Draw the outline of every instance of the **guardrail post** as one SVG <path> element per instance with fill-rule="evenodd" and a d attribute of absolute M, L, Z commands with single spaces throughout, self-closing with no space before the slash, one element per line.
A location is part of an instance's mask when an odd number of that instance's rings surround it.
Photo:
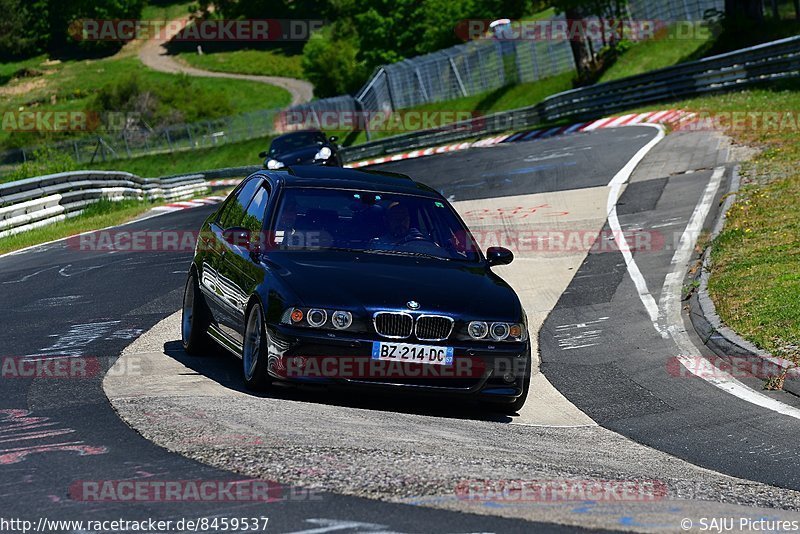
<path fill-rule="evenodd" d="M 469 96 L 468 95 L 463 82 L 454 61 L 452 57 L 449 57 L 449 62 L 454 74 L 458 84 L 463 97 Z"/>
<path fill-rule="evenodd" d="M 415 71 L 416 76 L 420 87 L 421 93 L 426 103 L 430 102 L 427 92 L 424 86 L 424 85 L 419 68 L 416 68 Z"/>

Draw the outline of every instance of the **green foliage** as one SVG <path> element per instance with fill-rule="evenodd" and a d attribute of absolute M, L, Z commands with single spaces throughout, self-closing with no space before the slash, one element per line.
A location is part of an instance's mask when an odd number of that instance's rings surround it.
<path fill-rule="evenodd" d="M 315 95 L 322 97 L 356 91 L 377 67 L 406 58 L 435 51 L 461 42 L 454 29 L 461 20 L 472 19 L 518 18 L 543 5 L 537 0 L 392 0 L 224 0 L 214 2 L 216 16 L 227 18 L 269 16 L 274 18 L 291 17 L 307 18 L 313 12 L 318 18 L 332 21 L 306 44 L 303 50 L 303 70 L 307 78 L 315 84 Z"/>
<path fill-rule="evenodd" d="M 279 50 L 244 49 L 208 53 L 207 47 L 203 47 L 204 54 L 200 55 L 193 51 L 180 54 L 180 58 L 195 67 L 206 70 L 268 76 L 279 76 L 304 79 L 305 75 L 302 66 L 302 54 L 286 54 Z"/>
<path fill-rule="evenodd" d="M 110 112 L 135 113 L 150 127 L 155 127 L 220 117 L 232 114 L 234 110 L 232 105 L 223 93 L 203 91 L 193 79 L 185 75 L 176 76 L 171 82 L 159 83 L 144 79 L 136 73 L 132 73 L 102 87 L 94 98 L 93 109 L 99 113 Z"/>
<path fill-rule="evenodd" d="M 327 97 L 357 91 L 367 74 L 363 64 L 357 60 L 358 48 L 353 39 L 337 39 L 329 28 L 313 35 L 304 48 L 302 67 L 308 80 L 314 84 L 315 94 L 320 97 Z"/>
<path fill-rule="evenodd" d="M 120 48 L 121 43 L 108 41 L 86 41 L 74 38 L 75 22 L 81 19 L 124 19 L 139 18 L 146 0 L 71 0 L 67 2 L 60 0 L 0 0 L 3 18 L 0 22 L 0 60 L 6 60 L 34 55 L 46 51 L 56 54 L 81 55 L 113 52 Z"/>
<path fill-rule="evenodd" d="M 44 37 L 47 33 L 46 20 L 36 15 L 46 9 L 46 2 L 41 0 L 0 0 L 0 12 L 4 13 L 0 21 L 0 59 L 7 58 L 13 58 L 28 57 L 37 53 L 41 50 Z"/>
<path fill-rule="evenodd" d="M 26 162 L 16 168 L 9 174 L 3 177 L 3 181 L 12 181 L 49 174 L 77 170 L 77 165 L 73 159 L 67 154 L 56 150 L 46 145 L 34 151 L 33 155 L 28 158 Z"/>

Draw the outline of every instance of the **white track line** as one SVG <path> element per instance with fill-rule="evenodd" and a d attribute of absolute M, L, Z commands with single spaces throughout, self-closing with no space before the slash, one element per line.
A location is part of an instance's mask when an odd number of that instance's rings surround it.
<path fill-rule="evenodd" d="M 682 235 L 677 249 L 672 259 L 672 270 L 665 279 L 660 301 L 660 308 L 666 329 L 677 346 L 679 353 L 677 358 L 688 371 L 720 389 L 752 404 L 795 418 L 800 420 L 800 410 L 765 395 L 745 385 L 731 375 L 716 368 L 704 358 L 687 333 L 681 312 L 681 299 L 682 285 L 695 244 L 719 189 L 725 169 L 721 167 L 715 170 L 689 222 Z"/>
<path fill-rule="evenodd" d="M 624 258 L 628 272 L 636 287 L 639 296 L 655 328 L 666 339 L 669 334 L 659 325 L 659 311 L 657 303 L 647 288 L 646 282 L 634 259 L 629 246 L 624 236 L 618 219 L 616 205 L 621 193 L 621 189 L 628 180 L 637 166 L 653 147 L 665 137 L 665 130 L 660 124 L 644 124 L 640 125 L 656 128 L 658 132 L 656 136 L 636 153 L 633 157 L 613 178 L 608 185 L 610 189 L 607 203 L 608 219 L 611 231 Z"/>

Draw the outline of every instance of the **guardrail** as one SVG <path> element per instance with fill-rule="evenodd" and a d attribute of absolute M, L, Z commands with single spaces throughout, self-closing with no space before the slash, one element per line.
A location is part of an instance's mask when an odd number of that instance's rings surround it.
<path fill-rule="evenodd" d="M 343 158 L 348 162 L 390 154 L 394 152 L 447 143 L 486 134 L 500 133 L 509 130 L 535 127 L 568 119 L 590 119 L 638 106 L 712 93 L 738 89 L 760 83 L 800 77 L 800 36 L 768 43 L 658 70 L 627 78 L 563 92 L 552 96 L 537 105 L 493 114 L 458 123 L 435 130 L 427 130 L 394 136 L 343 149 Z"/>
<path fill-rule="evenodd" d="M 440 129 L 424 130 L 390 137 L 341 149 L 343 160 L 349 162 L 486 135 L 540 126 L 568 119 L 590 119 L 638 106 L 715 92 L 727 91 L 765 82 L 800 77 L 800 35 L 619 80 L 556 94 L 537 105 L 493 114 L 457 123 Z M 147 179 L 123 172 L 97 171 L 81 171 L 44 176 L 0 185 L 0 238 L 78 214 L 88 204 L 102 198 L 126 198 L 178 200 L 187 198 L 207 188 L 205 179 L 236 178 L 247 175 L 261 168 L 255 165 L 207 171 L 197 175 Z"/>
<path fill-rule="evenodd" d="M 126 199 L 175 201 L 190 198 L 208 189 L 203 175 L 195 175 L 149 179 L 124 172 L 106 171 L 74 171 L 31 178 L 0 185 L 0 238 L 49 224 L 80 214 L 86 206 L 103 198 L 114 200 Z"/>

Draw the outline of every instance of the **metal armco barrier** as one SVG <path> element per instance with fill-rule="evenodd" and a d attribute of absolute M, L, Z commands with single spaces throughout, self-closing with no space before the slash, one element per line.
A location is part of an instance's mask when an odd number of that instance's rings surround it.
<path fill-rule="evenodd" d="M 167 178 L 146 179 L 126 172 L 106 171 L 74 171 L 31 178 L 0 185 L 0 238 L 50 224 L 79 214 L 86 206 L 103 198 L 114 200 L 130 199 L 175 201 L 189 198 L 208 189 L 202 174 Z"/>
<path fill-rule="evenodd" d="M 497 113 L 435 130 L 419 131 L 390 137 L 342 149 L 343 160 L 349 162 L 422 147 L 448 143 L 480 135 L 499 133 L 509 130 L 534 127 L 566 119 L 590 119 L 643 105 L 712 93 L 739 89 L 760 83 L 800 77 L 800 36 L 797 36 L 666 68 L 631 77 L 564 92 L 551 96 L 538 105 Z"/>
<path fill-rule="evenodd" d="M 436 129 L 412 132 L 341 149 L 343 161 L 351 162 L 424 147 L 430 147 L 474 137 L 530 128 L 568 119 L 593 119 L 633 107 L 711 93 L 739 89 L 760 83 L 800 77 L 800 35 L 623 79 L 556 94 L 537 105 L 488 115 Z M 104 197 L 114 199 L 129 198 L 177 200 L 187 198 L 207 188 L 206 179 L 243 177 L 262 168 L 255 165 L 206 171 L 196 175 L 146 179 L 124 172 L 96 171 L 80 171 L 43 176 L 0 185 L 0 237 L 16 233 L 75 215 L 88 204 Z"/>

